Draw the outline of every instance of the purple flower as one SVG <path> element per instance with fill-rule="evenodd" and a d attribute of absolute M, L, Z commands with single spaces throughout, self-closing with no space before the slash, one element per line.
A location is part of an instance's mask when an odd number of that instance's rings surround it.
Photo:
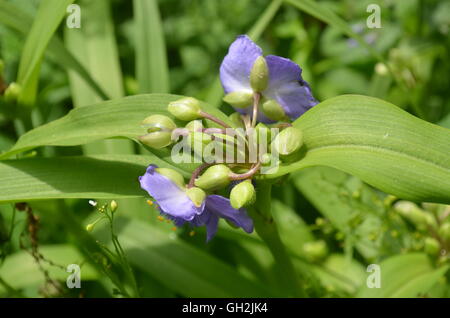
<path fill-rule="evenodd" d="M 269 72 L 269 80 L 268 87 L 262 93 L 263 97 L 274 100 L 280 104 L 289 118 L 293 121 L 309 109 L 318 103 L 312 95 L 311 90 L 307 82 L 302 79 L 300 67 L 289 59 L 272 55 L 265 56 Z M 220 77 L 222 85 L 226 94 L 237 91 L 243 91 L 252 92 L 250 84 L 250 72 L 256 59 L 262 55 L 262 51 L 247 35 L 240 35 L 231 45 L 228 52 L 223 61 L 220 68 Z M 236 109 L 242 113 L 251 114 L 251 104 L 249 107 L 244 109 Z M 258 116 L 258 120 L 265 122 L 271 121 L 261 113 Z"/>
<path fill-rule="evenodd" d="M 253 232 L 253 221 L 247 214 L 246 209 L 241 209 L 237 210 L 231 207 L 229 199 L 223 197 L 218 195 L 208 195 L 200 206 L 196 206 L 188 196 L 184 189 L 168 178 L 160 174 L 156 171 L 157 165 L 150 165 L 144 175 L 139 178 L 141 187 L 151 195 L 159 205 L 162 214 L 174 221 L 175 225 L 180 226 L 187 222 L 194 226 L 206 226 L 207 232 L 207 241 L 211 240 L 217 231 L 218 223 L 220 217 L 226 219 L 235 225 L 242 228 L 248 233 Z"/>

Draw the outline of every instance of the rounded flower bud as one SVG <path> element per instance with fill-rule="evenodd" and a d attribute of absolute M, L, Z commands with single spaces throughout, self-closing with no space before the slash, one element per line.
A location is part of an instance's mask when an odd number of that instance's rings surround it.
<path fill-rule="evenodd" d="M 178 119 L 185 121 L 189 121 L 201 118 L 200 111 L 201 113 L 200 103 L 197 99 L 190 97 L 185 97 L 178 100 L 169 103 L 168 107 L 168 111 L 174 116 Z"/>
<path fill-rule="evenodd" d="M 185 184 L 183 176 L 178 172 L 172 169 L 166 168 L 156 168 L 155 171 L 160 174 L 168 178 L 182 189 L 186 188 L 185 187 Z"/>
<path fill-rule="evenodd" d="M 189 130 L 191 132 L 197 132 L 202 130 L 203 126 L 203 124 L 201 120 L 195 120 L 191 121 L 187 124 L 186 124 L 185 128 Z"/>
<path fill-rule="evenodd" d="M 176 128 L 175 124 L 169 117 L 162 115 L 153 115 L 146 118 L 141 124 L 147 129 L 148 134 L 147 134 L 138 138 L 144 144 L 152 148 L 158 149 L 166 147 L 172 143 L 171 134 L 172 134 L 172 130 Z"/>
<path fill-rule="evenodd" d="M 273 99 L 269 99 L 262 104 L 262 109 L 265 116 L 272 120 L 278 121 L 282 120 L 287 117 L 284 111 L 284 110 L 280 104 L 274 100 Z"/>
<path fill-rule="evenodd" d="M 446 222 L 442 224 L 439 229 L 439 235 L 446 241 L 450 241 L 450 222 Z"/>
<path fill-rule="evenodd" d="M 319 241 L 308 242 L 303 245 L 303 251 L 308 259 L 313 262 L 317 262 L 320 261 L 325 258 L 328 253 L 328 249 L 326 244 L 323 240 L 319 240 Z"/>
<path fill-rule="evenodd" d="M 206 197 L 206 193 L 201 189 L 197 187 L 193 187 L 188 189 L 187 188 L 186 193 L 187 195 L 197 207 L 200 207 L 204 201 Z"/>
<path fill-rule="evenodd" d="M 110 206 L 111 212 L 115 212 L 116 211 L 118 207 L 118 203 L 114 200 L 113 199 L 110 203 Z"/>
<path fill-rule="evenodd" d="M 403 217 L 413 224 L 419 229 L 425 230 L 429 227 L 436 228 L 437 224 L 432 214 L 426 212 L 421 209 L 415 204 L 411 202 L 407 201 L 399 201 L 394 204 L 394 209 Z"/>
<path fill-rule="evenodd" d="M 300 149 L 303 143 L 303 136 L 301 130 L 294 127 L 289 127 L 282 130 L 273 140 L 272 145 L 274 150 L 281 155 L 289 155 L 295 152 Z"/>
<path fill-rule="evenodd" d="M 212 142 L 212 137 L 208 134 L 201 132 L 191 132 L 187 137 L 187 141 L 191 149 L 197 149 L 201 150 L 211 142 Z"/>
<path fill-rule="evenodd" d="M 440 248 L 440 244 L 436 239 L 431 237 L 427 237 L 424 242 L 424 249 L 426 253 L 432 256 L 435 256 L 439 254 Z"/>
<path fill-rule="evenodd" d="M 95 224 L 93 223 L 91 223 L 86 226 L 86 231 L 88 232 L 92 232 L 92 229 L 93 231 Z"/>
<path fill-rule="evenodd" d="M 269 72 L 267 64 L 265 59 L 263 56 L 259 56 L 255 61 L 253 65 L 252 69 L 250 73 L 250 82 L 252 89 L 256 92 L 261 92 L 265 90 L 267 88 L 269 76 Z"/>
<path fill-rule="evenodd" d="M 235 91 L 226 95 L 223 99 L 223 101 L 227 103 L 236 108 L 245 108 L 253 104 L 253 93 L 249 91 Z"/>
<path fill-rule="evenodd" d="M 241 114 L 235 112 L 228 116 L 229 118 L 237 128 L 244 128 L 244 124 L 241 117 Z"/>
<path fill-rule="evenodd" d="M 239 209 L 248 205 L 252 204 L 255 200 L 255 190 L 251 180 L 244 180 L 232 188 L 230 195 L 230 201 L 232 208 Z"/>
<path fill-rule="evenodd" d="M 21 90 L 21 86 L 18 84 L 14 82 L 8 86 L 4 92 L 4 97 L 6 101 L 11 102 L 16 101 L 20 94 Z"/>
<path fill-rule="evenodd" d="M 231 174 L 231 170 L 227 166 L 222 164 L 218 164 L 213 166 L 209 168 L 195 181 L 195 185 L 203 189 L 208 190 L 213 190 L 222 188 L 227 186 L 230 182 L 229 174 Z"/>

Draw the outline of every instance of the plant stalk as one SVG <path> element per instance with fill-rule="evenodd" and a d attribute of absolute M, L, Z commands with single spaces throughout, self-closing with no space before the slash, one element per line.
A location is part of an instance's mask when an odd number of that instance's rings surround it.
<path fill-rule="evenodd" d="M 274 258 L 280 280 L 281 280 L 288 294 L 294 297 L 307 297 L 304 289 L 290 257 L 285 246 L 281 240 L 278 230 L 271 214 L 271 189 L 272 185 L 266 182 L 257 182 L 256 189 L 258 198 L 253 208 L 250 212 L 254 222 L 255 229 L 257 233 L 267 245 Z"/>

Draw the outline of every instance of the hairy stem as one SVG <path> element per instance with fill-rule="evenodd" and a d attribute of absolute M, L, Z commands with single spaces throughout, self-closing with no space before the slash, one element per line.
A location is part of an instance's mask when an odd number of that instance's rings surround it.
<path fill-rule="evenodd" d="M 202 172 L 204 170 L 210 166 L 214 165 L 214 163 L 204 163 L 198 167 L 194 170 L 192 174 L 189 182 L 187 186 L 187 188 L 191 188 L 194 187 L 195 183 L 195 180 Z"/>
<path fill-rule="evenodd" d="M 242 174 L 238 174 L 234 173 L 230 174 L 230 179 L 233 180 L 242 180 L 250 178 L 260 170 L 261 164 L 262 163 L 258 162 L 254 165 L 253 165 L 251 169 L 246 172 Z"/>
<path fill-rule="evenodd" d="M 210 114 L 203 111 L 200 111 L 200 116 L 201 116 L 206 119 L 208 119 L 212 121 L 225 128 L 231 128 L 230 126 L 221 120 L 214 116 Z"/>

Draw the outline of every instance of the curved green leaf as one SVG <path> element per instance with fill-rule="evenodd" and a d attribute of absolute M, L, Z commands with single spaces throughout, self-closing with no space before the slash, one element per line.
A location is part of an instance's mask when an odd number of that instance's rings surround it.
<path fill-rule="evenodd" d="M 181 96 L 164 94 L 150 94 L 148 95 L 137 95 L 91 105 L 74 109 L 65 116 L 57 120 L 32 130 L 22 136 L 11 150 L 5 153 L 0 155 L 0 159 L 8 158 L 12 155 L 38 147 L 43 146 L 70 146 L 86 144 L 97 140 L 118 137 L 134 139 L 137 137 L 146 133 L 145 128 L 141 126 L 142 120 L 146 117 L 153 114 L 162 114 L 172 117 L 167 111 L 167 107 L 168 103 L 182 97 Z M 231 125 L 232 124 L 227 116 L 218 110 L 206 104 L 202 104 L 202 109 L 216 116 Z"/>
<path fill-rule="evenodd" d="M 270 179 L 305 167 L 321 165 L 333 167 L 359 177 L 364 181 L 379 189 L 402 198 L 417 201 L 429 201 L 450 203 L 450 130 L 432 124 L 419 119 L 391 104 L 376 98 L 356 95 L 344 95 L 327 100 L 316 106 L 296 121 L 294 125 L 303 131 L 305 154 L 301 160 L 281 166 L 275 173 L 266 176 Z"/>

